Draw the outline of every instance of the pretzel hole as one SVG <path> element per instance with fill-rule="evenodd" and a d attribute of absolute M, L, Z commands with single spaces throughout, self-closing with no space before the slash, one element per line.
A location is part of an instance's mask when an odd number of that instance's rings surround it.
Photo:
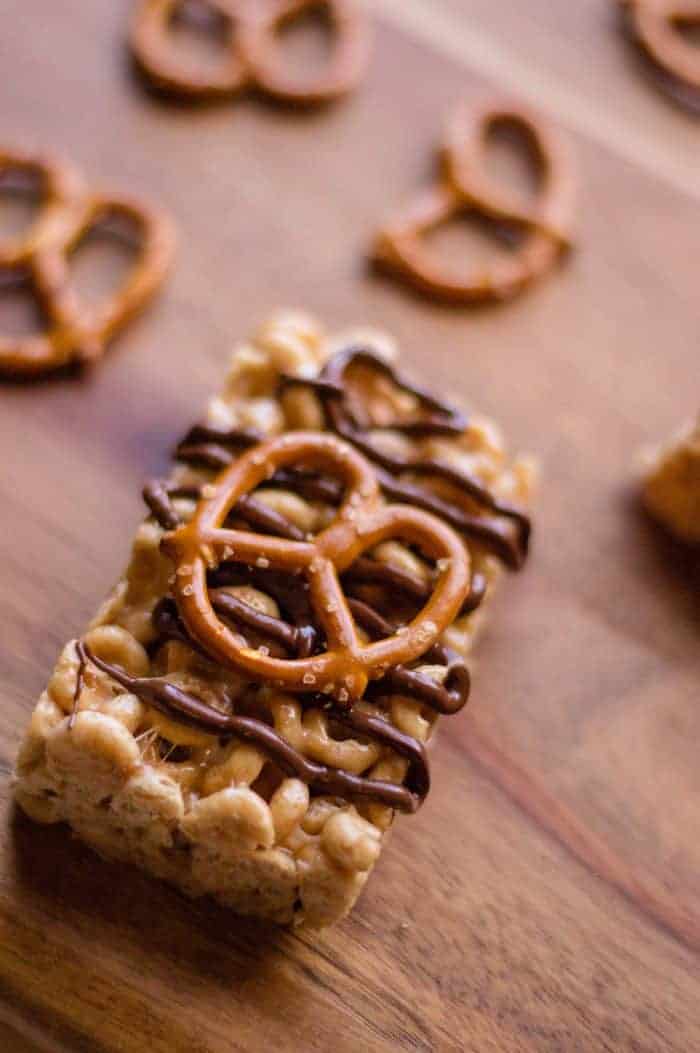
<path fill-rule="evenodd" d="M 22 338 L 38 336 L 46 329 L 47 317 L 30 276 L 18 271 L 0 272 L 0 338 Z"/>
<path fill-rule="evenodd" d="M 274 63 L 283 70 L 285 75 L 304 80 L 311 80 L 315 72 L 326 64 L 331 54 L 333 45 L 333 22 L 327 4 L 320 1 L 310 4 L 304 11 L 289 15 L 278 22 L 274 45 Z"/>
<path fill-rule="evenodd" d="M 510 196 L 522 204 L 531 204 L 541 190 L 543 175 L 543 161 L 535 138 L 531 130 L 520 122 L 504 116 L 493 120 L 487 128 L 485 138 L 485 165 L 487 173 L 495 184 L 507 190 Z"/>
<path fill-rule="evenodd" d="M 521 225 L 494 220 L 475 210 L 466 209 L 426 232 L 425 243 L 434 261 L 438 262 L 453 278 L 458 279 L 466 274 L 474 273 L 474 280 L 478 280 L 481 273 L 487 274 L 490 267 L 499 265 L 523 244 L 527 234 Z"/>
<path fill-rule="evenodd" d="M 175 59 L 196 67 L 198 71 L 215 72 L 228 57 L 228 46 L 234 30 L 233 20 L 203 0 L 181 0 L 172 10 L 168 24 L 169 44 Z"/>
<path fill-rule="evenodd" d="M 15 167 L 9 166 L 0 172 L 0 238 L 14 238 L 26 232 L 37 218 L 46 193 L 46 178 L 41 172 L 28 167 L 20 166 Z"/>
<path fill-rule="evenodd" d="M 119 212 L 108 211 L 94 222 L 71 249 L 69 255 L 69 278 L 71 286 L 81 302 L 89 307 L 96 307 L 122 286 L 138 259 L 143 232 L 137 221 Z"/>

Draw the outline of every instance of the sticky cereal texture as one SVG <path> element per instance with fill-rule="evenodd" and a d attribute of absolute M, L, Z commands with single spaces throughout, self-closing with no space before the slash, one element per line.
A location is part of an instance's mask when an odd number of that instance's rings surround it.
<path fill-rule="evenodd" d="M 648 511 L 682 541 L 692 544 L 700 544 L 700 416 L 697 421 L 688 423 L 665 445 L 648 452 L 645 456 L 645 476 L 643 486 L 643 500 Z"/>
<path fill-rule="evenodd" d="M 352 907 L 378 858 L 394 816 L 389 806 L 371 801 L 360 803 L 313 795 L 302 781 L 287 776 L 255 746 L 236 739 L 225 741 L 153 710 L 93 665 L 85 665 L 78 693 L 79 663 L 75 640 L 68 642 L 33 713 L 17 759 L 15 792 L 18 805 L 38 823 L 64 822 L 106 858 L 131 862 L 194 896 L 210 895 L 234 911 L 283 923 L 322 927 L 339 919 Z M 232 353 L 222 391 L 210 401 L 205 422 L 220 428 L 253 427 L 270 436 L 292 429 L 319 429 L 324 425 L 322 409 L 312 390 L 292 387 L 277 393 L 281 373 L 314 378 L 328 357 L 349 339 L 361 339 L 387 358 L 396 358 L 394 343 L 386 335 L 363 331 L 329 337 L 315 321 L 304 314 L 285 312 L 269 320 L 250 341 Z M 215 706 L 224 696 L 234 708 L 252 687 L 233 671 L 218 666 L 176 639 L 155 647 L 156 634 L 151 617 L 156 604 L 167 592 L 173 567 L 159 549 L 164 530 L 149 516 L 137 530 L 128 567 L 83 637 L 93 654 L 137 677 L 159 676 Z M 256 685 L 254 701 L 281 736 L 312 760 L 357 774 L 399 782 L 406 776 L 407 761 L 377 742 L 336 736 L 324 708 L 306 705 L 270 685 Z M 421 454 L 435 456 L 473 473 L 502 499 L 527 506 L 534 474 L 527 459 L 508 461 L 498 429 L 489 421 L 474 415 L 462 435 L 415 440 Z M 363 710 L 383 716 L 421 742 L 430 739 L 437 714 L 412 699 L 396 693 L 381 710 L 378 703 L 362 700 Z M 262 488 L 257 496 L 304 531 L 319 530 L 328 518 L 330 509 L 290 491 Z M 465 657 L 483 616 L 483 608 L 456 619 L 442 640 Z M 372 555 L 421 577 L 429 572 L 421 558 L 398 542 L 387 542 Z M 168 481 L 179 488 L 201 486 L 216 477 L 214 471 L 177 462 Z M 230 588 L 236 596 L 274 618 L 279 613 L 274 598 L 248 585 Z M 478 545 L 468 542 L 473 564 L 491 586 L 502 570 L 498 561 Z M 186 519 L 194 510 L 193 500 L 177 498 L 178 513 Z M 426 663 L 417 668 L 438 681 L 446 670 Z M 387 431 L 383 441 L 402 447 L 407 437 Z"/>

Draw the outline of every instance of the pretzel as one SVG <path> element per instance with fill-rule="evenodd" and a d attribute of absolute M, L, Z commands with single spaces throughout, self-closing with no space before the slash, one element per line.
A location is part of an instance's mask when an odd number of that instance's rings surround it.
<path fill-rule="evenodd" d="M 659 82 L 673 95 L 676 100 L 694 110 L 700 110 L 700 54 L 697 47 L 685 40 L 678 28 L 679 24 L 700 26 L 700 3 L 696 0 L 619 0 L 630 33 L 644 54 L 665 78 Z"/>
<path fill-rule="evenodd" d="M 474 303 L 508 300 L 546 273 L 571 245 L 570 229 L 573 210 L 573 183 L 569 163 L 562 146 L 550 127 L 538 116 L 516 103 L 462 105 L 451 118 L 440 152 L 441 172 L 435 183 L 421 192 L 407 207 L 380 228 L 371 253 L 376 264 L 434 298 L 456 303 Z M 510 258 L 461 275 L 435 259 L 423 239 L 427 233 L 465 212 L 474 212 L 498 224 L 514 226 L 525 234 L 523 242 L 513 248 Z M 489 131 L 499 125 L 515 126 L 527 134 L 540 170 L 542 184 L 536 200 L 529 206 L 494 184 L 486 166 L 486 146 Z"/>
<path fill-rule="evenodd" d="M 277 0 L 263 5 L 257 0 L 200 0 L 200 5 L 219 16 L 226 26 L 226 60 L 217 72 L 203 69 L 193 60 L 184 60 L 172 49 L 169 25 L 174 15 L 184 6 L 182 0 L 141 0 L 135 12 L 130 39 L 131 50 L 140 70 L 156 88 L 170 95 L 193 100 L 213 99 L 236 95 L 248 88 L 255 88 L 273 99 L 300 104 L 317 104 L 337 98 L 352 89 L 361 77 L 367 61 L 368 39 L 366 20 L 353 0 Z M 282 25 L 313 8 L 326 9 L 334 29 L 334 48 L 326 69 L 315 77 L 299 77 L 288 71 L 279 57 L 278 31 Z"/>
<path fill-rule="evenodd" d="M 173 594 L 187 631 L 218 662 L 294 692 L 322 692 L 345 704 L 361 698 L 369 680 L 381 677 L 389 667 L 408 663 L 428 650 L 457 614 L 470 589 L 469 556 L 459 537 L 439 519 L 409 506 L 381 504 L 374 468 L 351 446 L 328 434 L 296 432 L 260 444 L 239 458 L 217 478 L 212 496 L 202 499 L 191 521 L 163 538 L 163 549 L 175 562 Z M 228 561 L 302 573 L 308 582 L 310 602 L 327 641 L 327 650 L 308 658 L 280 659 L 252 648 L 217 617 L 208 593 L 207 568 Z M 362 645 L 337 577 L 361 554 L 387 538 L 399 536 L 419 546 L 442 567 L 434 592 L 411 623 L 393 637 Z M 279 469 L 298 462 L 330 470 L 344 481 L 346 490 L 335 520 L 312 540 L 301 542 L 225 528 L 222 524 L 237 501 Z"/>
<path fill-rule="evenodd" d="M 72 213 L 84 190 L 83 181 L 79 174 L 69 166 L 54 159 L 35 154 L 9 150 L 0 150 L 0 188 L 7 186 L 12 187 L 12 176 L 19 177 L 21 187 L 27 178 L 38 181 L 42 200 L 38 216 L 21 235 L 0 239 L 0 268 L 15 268 L 25 266 L 38 251 L 63 239 L 70 225 Z"/>
<path fill-rule="evenodd" d="M 28 277 L 47 320 L 47 330 L 40 335 L 17 338 L 0 338 L 0 373 L 18 376 L 38 375 L 73 363 L 88 364 L 101 356 L 107 344 L 124 324 L 144 307 L 164 279 L 174 248 L 174 233 L 170 223 L 164 216 L 126 197 L 89 194 L 61 212 L 57 197 L 51 196 L 49 203 L 51 210 L 23 243 L 6 250 L 6 259 L 24 264 L 20 278 Z M 140 236 L 139 257 L 119 288 L 95 308 L 85 308 L 71 287 L 69 258 L 82 240 L 101 223 L 114 218 L 125 219 L 138 227 Z M 52 186 L 60 177 L 48 168 L 52 176 Z"/>

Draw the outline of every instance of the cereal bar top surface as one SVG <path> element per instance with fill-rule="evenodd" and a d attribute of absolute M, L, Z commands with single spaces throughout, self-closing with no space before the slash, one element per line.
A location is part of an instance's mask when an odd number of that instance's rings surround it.
<path fill-rule="evenodd" d="M 508 461 L 498 430 L 487 420 L 451 409 L 395 373 L 396 351 L 388 337 L 364 330 L 329 338 L 311 318 L 284 313 L 263 327 L 252 341 L 233 352 L 223 391 L 210 401 L 205 418 L 178 445 L 170 478 L 150 483 L 144 492 L 152 513 L 137 531 L 128 568 L 82 639 L 68 643 L 33 717 L 37 743 L 48 725 L 76 752 L 84 739 L 93 765 L 97 758 L 148 775 L 150 809 L 175 817 L 188 840 L 208 844 L 222 829 L 233 830 L 240 849 L 280 849 L 304 868 L 322 851 L 339 866 L 362 873 L 371 867 L 395 810 L 415 811 L 430 786 L 425 747 L 439 714 L 455 712 L 466 702 L 470 679 L 464 662 L 492 585 L 504 565 L 517 568 L 525 558 L 529 529 L 526 513 L 533 475 L 529 460 Z M 334 434 L 371 464 L 385 502 L 402 502 L 442 518 L 466 545 L 471 578 L 451 622 L 409 662 L 386 670 L 345 706 L 342 691 L 297 693 L 216 660 L 187 629 L 174 596 L 182 584 L 166 542 L 216 491 L 215 479 L 261 440 L 299 431 Z M 323 629 L 311 615 L 307 582 L 272 565 L 264 554 L 244 565 L 218 553 L 207 573 L 209 595 L 218 616 L 259 656 L 313 658 L 322 645 Z M 410 538 L 382 540 L 346 567 L 340 578 L 361 644 L 403 633 L 447 569 Z M 299 542 L 320 534 L 338 514 L 339 481 L 311 464 L 277 469 L 232 509 L 228 521 L 237 528 Z M 44 822 L 60 817 L 55 798 L 35 796 L 26 809 Z M 17 768 L 31 771 L 32 729 Z"/>

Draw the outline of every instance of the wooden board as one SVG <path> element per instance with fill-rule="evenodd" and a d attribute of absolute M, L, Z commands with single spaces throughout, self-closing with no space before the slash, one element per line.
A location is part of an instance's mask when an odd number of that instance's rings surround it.
<path fill-rule="evenodd" d="M 166 107 L 142 94 L 121 50 L 127 6 L 104 0 L 2 0 L 3 137 L 70 155 L 96 184 L 158 198 L 178 219 L 182 244 L 175 274 L 159 304 L 128 331 L 92 377 L 0 389 L 0 594 L 2 598 L 0 763 L 3 809 L 0 867 L 0 997 L 7 1050 L 181 1053 L 301 1051 L 677 1051 L 700 1049 L 699 570 L 638 513 L 630 474 L 637 450 L 698 408 L 697 267 L 700 130 L 631 82 L 618 109 L 620 70 L 610 56 L 595 84 L 562 68 L 559 48 L 544 48 L 544 24 L 567 40 L 565 15 L 541 0 L 529 20 L 510 5 L 433 0 L 436 24 L 489 33 L 490 52 L 431 31 L 406 2 L 403 32 L 396 5 L 383 0 L 372 70 L 363 90 L 342 106 L 314 115 L 294 115 L 253 101 L 194 111 Z M 140 509 L 139 484 L 164 466 L 168 448 L 220 381 L 228 348 L 279 304 L 304 305 L 334 324 L 381 323 L 397 334 L 413 367 L 501 420 L 514 443 L 540 455 L 544 475 L 534 556 L 526 572 L 506 582 L 479 650 L 471 709 L 445 726 L 434 755 L 434 790 L 419 816 L 401 822 L 352 918 L 322 937 L 282 933 L 237 920 L 205 903 L 192 904 L 137 873 L 105 865 L 61 830 L 39 828 L 16 818 L 9 803 L 11 765 L 23 726 L 63 641 L 82 627 L 122 566 Z M 432 306 L 365 272 L 362 256 L 377 219 L 425 180 L 443 116 L 459 97 L 499 87 L 487 79 L 513 54 L 529 98 L 546 77 L 558 117 L 572 97 L 570 128 L 581 181 L 579 251 L 562 271 L 513 305 L 471 313 Z M 646 154 L 632 148 L 650 106 L 655 112 Z M 580 16 L 578 64 L 597 51 Z M 596 109 L 621 135 L 598 134 L 587 118 Z"/>

